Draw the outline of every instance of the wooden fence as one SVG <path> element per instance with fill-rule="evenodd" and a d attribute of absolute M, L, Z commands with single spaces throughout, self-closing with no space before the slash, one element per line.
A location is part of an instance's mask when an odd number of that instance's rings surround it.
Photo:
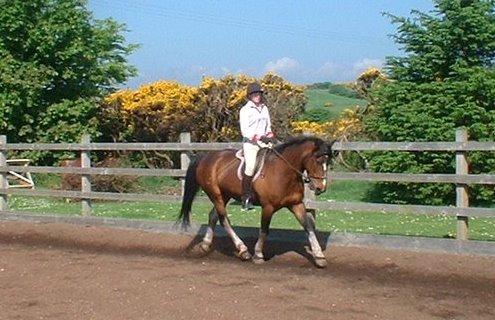
<path fill-rule="evenodd" d="M 8 144 L 5 136 L 0 136 L 0 212 L 8 212 L 8 195 L 19 195 L 73 198 L 80 199 L 82 204 L 81 212 L 83 216 L 91 216 L 91 199 L 123 201 L 148 201 L 177 202 L 181 201 L 181 196 L 149 194 L 96 192 L 91 191 L 91 175 L 124 175 L 184 177 L 192 151 L 206 151 L 241 147 L 241 143 L 191 143 L 189 133 L 183 133 L 180 143 L 92 143 L 88 136 L 83 136 L 80 143 L 68 144 Z M 366 212 L 384 212 L 426 214 L 441 214 L 455 216 L 457 220 L 457 238 L 463 240 L 468 239 L 469 216 L 495 217 L 495 208 L 477 208 L 469 207 L 468 192 L 468 184 L 495 184 L 495 175 L 485 174 L 469 174 L 467 156 L 469 151 L 482 151 L 495 152 L 495 143 L 468 141 L 466 131 L 458 129 L 456 133 L 456 142 L 339 142 L 332 145 L 335 151 L 447 151 L 455 153 L 456 161 L 456 174 L 408 174 L 349 172 L 329 172 L 327 177 L 331 180 L 381 181 L 425 183 L 451 183 L 456 185 L 457 198 L 455 207 L 414 205 L 398 205 L 374 203 L 335 202 L 317 201 L 312 193 L 307 190 L 305 202 L 309 211 L 322 210 L 344 210 Z M 102 150 L 111 151 L 181 151 L 181 165 L 179 169 L 100 168 L 91 167 L 90 152 Z M 10 171 L 20 174 L 37 173 L 75 174 L 81 175 L 81 191 L 22 189 L 8 188 L 7 176 Z M 7 160 L 7 155 L 10 150 L 72 151 L 81 153 L 81 167 L 11 166 Z M 198 201 L 209 201 L 205 198 Z"/>

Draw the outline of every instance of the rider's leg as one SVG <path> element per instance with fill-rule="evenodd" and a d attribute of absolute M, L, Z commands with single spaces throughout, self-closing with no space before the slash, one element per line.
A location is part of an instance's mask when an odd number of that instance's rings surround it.
<path fill-rule="evenodd" d="M 241 183 L 242 189 L 241 199 L 242 205 L 242 210 L 248 210 L 253 209 L 252 200 L 252 181 L 255 169 L 256 161 L 257 154 L 259 150 L 259 146 L 250 142 L 245 142 L 243 145 L 243 150 L 245 161 L 245 168 L 243 173 L 242 184 Z"/>

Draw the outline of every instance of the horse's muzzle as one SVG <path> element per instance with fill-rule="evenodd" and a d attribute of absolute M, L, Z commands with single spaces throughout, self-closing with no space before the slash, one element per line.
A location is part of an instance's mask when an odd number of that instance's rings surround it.
<path fill-rule="evenodd" d="M 317 187 L 314 189 L 315 195 L 319 195 L 325 192 L 326 190 L 325 188 L 321 188 Z"/>
<path fill-rule="evenodd" d="M 316 181 L 311 181 L 309 184 L 309 186 L 310 190 L 314 191 L 315 195 L 319 195 L 325 192 L 326 190 L 326 184 L 322 183 L 314 182 Z"/>

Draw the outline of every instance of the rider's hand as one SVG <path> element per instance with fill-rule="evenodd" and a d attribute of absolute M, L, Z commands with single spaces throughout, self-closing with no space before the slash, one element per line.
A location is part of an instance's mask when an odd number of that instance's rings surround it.
<path fill-rule="evenodd" d="M 264 143 L 267 144 L 272 143 L 273 141 L 273 139 L 263 135 L 263 136 L 260 137 L 259 140 Z"/>

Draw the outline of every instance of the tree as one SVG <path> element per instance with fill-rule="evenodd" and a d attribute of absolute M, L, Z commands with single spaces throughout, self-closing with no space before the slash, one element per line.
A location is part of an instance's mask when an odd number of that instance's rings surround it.
<path fill-rule="evenodd" d="M 0 132 L 7 135 L 10 142 L 32 142 L 36 141 L 55 142 L 61 141 L 70 142 L 77 141 L 83 131 L 98 136 L 97 101 L 136 73 L 136 69 L 128 64 L 126 58 L 137 46 L 127 45 L 122 34 L 125 30 L 125 26 L 111 19 L 99 20 L 94 19 L 86 7 L 86 0 L 0 0 L 0 79 Z"/>
<path fill-rule="evenodd" d="M 375 110 L 364 120 L 369 135 L 380 141 L 453 141 L 456 127 L 467 127 L 471 140 L 493 141 L 495 137 L 495 70 L 493 65 L 495 56 L 495 27 L 494 0 L 434 0 L 434 10 L 429 14 L 413 11 L 413 18 L 401 18 L 386 14 L 399 26 L 395 41 L 402 46 L 405 56 L 388 58 L 385 68 L 389 80 L 380 81 L 370 91 Z M 436 153 L 428 152 L 406 153 L 375 153 L 370 160 L 371 169 L 381 172 L 435 173 L 455 173 L 455 162 L 452 153 Z M 382 183 L 376 190 L 386 201 L 435 204 L 452 204 L 455 192 L 453 185 L 433 184 L 410 184 Z M 495 173 L 495 158 L 493 154 L 470 153 L 471 173 Z M 471 195 L 475 203 L 493 203 L 494 195 L 493 187 L 473 186 Z"/>

